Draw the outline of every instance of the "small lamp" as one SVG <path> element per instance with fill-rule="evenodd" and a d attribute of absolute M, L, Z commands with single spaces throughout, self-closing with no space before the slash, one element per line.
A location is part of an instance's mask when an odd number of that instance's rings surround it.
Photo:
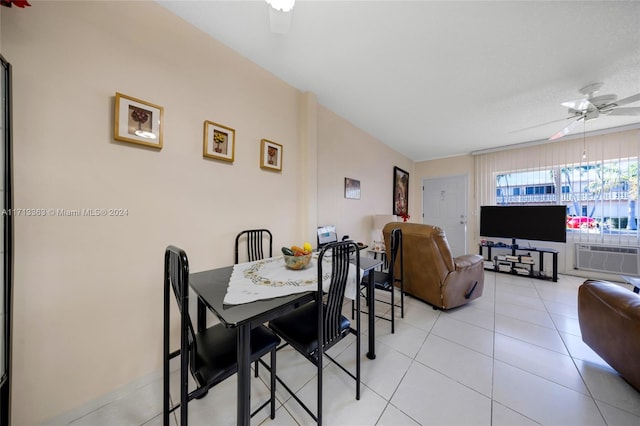
<path fill-rule="evenodd" d="M 396 222 L 398 218 L 394 215 L 373 215 L 372 244 L 374 250 L 384 250 L 384 238 L 382 230 L 387 223 L 392 222 Z"/>

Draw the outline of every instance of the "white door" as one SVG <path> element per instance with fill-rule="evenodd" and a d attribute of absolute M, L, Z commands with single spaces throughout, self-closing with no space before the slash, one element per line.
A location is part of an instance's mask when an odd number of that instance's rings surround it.
<path fill-rule="evenodd" d="M 423 179 L 423 223 L 438 226 L 444 230 L 454 257 L 467 253 L 468 187 L 468 175 L 460 175 L 445 177 Z"/>

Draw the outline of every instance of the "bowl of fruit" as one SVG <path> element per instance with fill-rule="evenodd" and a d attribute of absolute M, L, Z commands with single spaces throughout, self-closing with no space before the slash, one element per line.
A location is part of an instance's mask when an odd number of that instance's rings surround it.
<path fill-rule="evenodd" d="M 295 270 L 299 270 L 303 269 L 309 265 L 312 255 L 312 247 L 307 241 L 302 247 L 296 246 L 286 247 L 282 247 L 282 251 L 285 264 L 288 268 Z"/>

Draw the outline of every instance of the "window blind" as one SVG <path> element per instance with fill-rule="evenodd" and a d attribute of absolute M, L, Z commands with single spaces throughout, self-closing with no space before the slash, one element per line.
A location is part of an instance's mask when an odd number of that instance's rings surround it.
<path fill-rule="evenodd" d="M 510 147 L 495 151 L 474 154 L 477 212 L 482 205 L 516 204 L 521 205 L 559 204 L 566 205 L 568 216 L 593 218 L 587 223 L 582 221 L 576 229 L 568 229 L 566 241 L 601 243 L 616 245 L 640 245 L 640 235 L 638 229 L 639 204 L 639 191 L 638 160 L 640 156 L 640 124 L 624 130 L 600 134 L 584 133 L 552 142 Z"/>

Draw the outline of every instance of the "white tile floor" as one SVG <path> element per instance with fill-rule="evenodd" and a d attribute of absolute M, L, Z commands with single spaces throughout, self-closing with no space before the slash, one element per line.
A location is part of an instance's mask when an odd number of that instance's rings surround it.
<path fill-rule="evenodd" d="M 376 322 L 376 360 L 366 359 L 366 334 L 362 340 L 362 391 L 360 401 L 355 401 L 355 383 L 333 364 L 327 363 L 324 373 L 324 407 L 325 425 L 640 425 L 640 393 L 634 389 L 582 342 L 577 318 L 577 288 L 585 279 L 562 275 L 557 283 L 486 272 L 484 295 L 466 306 L 446 312 L 438 311 L 415 299 L 407 298 L 405 318 L 396 320 L 396 334 L 390 335 L 390 323 L 380 320 Z M 70 423 L 76 425 L 162 425 L 161 379 Z M 212 390 L 207 397 L 189 404 L 189 418 L 192 425 L 235 425 L 235 399 L 236 379 L 232 377 Z M 314 366 L 289 348 L 278 352 L 278 375 L 315 409 L 316 379 Z M 301 425 L 314 424 L 311 419 L 284 390 L 278 389 L 278 407 L 275 420 L 270 420 L 265 409 L 251 420 L 254 425 Z M 350 336 L 329 352 L 348 368 L 355 369 L 355 338 Z M 263 368 L 261 377 L 252 381 L 252 402 L 255 407 L 268 398 L 267 377 Z M 172 387 L 176 390 L 177 378 L 174 372 Z M 377 304 L 378 309 L 386 309 L 387 305 Z"/>

